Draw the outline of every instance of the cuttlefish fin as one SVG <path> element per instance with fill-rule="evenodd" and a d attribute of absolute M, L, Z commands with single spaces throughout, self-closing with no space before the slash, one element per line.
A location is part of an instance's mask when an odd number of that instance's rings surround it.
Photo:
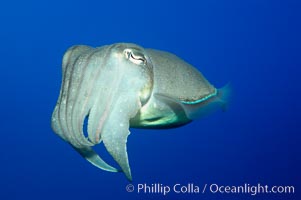
<path fill-rule="evenodd" d="M 231 99 L 232 95 L 232 87 L 231 83 L 229 83 L 222 87 L 223 88 L 218 89 L 218 97 L 222 105 L 222 109 L 223 111 L 227 111 L 228 107 L 229 107 L 229 103 Z"/>
<path fill-rule="evenodd" d="M 220 108 L 224 111 L 228 108 L 227 107 L 228 101 L 231 95 L 231 89 L 229 85 L 229 84 L 220 89 L 216 90 L 216 94 L 209 98 L 204 100 L 205 101 L 197 101 L 189 103 L 185 102 L 182 101 L 176 98 L 165 95 L 160 93 L 154 94 L 155 97 L 159 99 L 171 108 L 176 112 L 178 116 L 183 118 L 185 116 L 190 120 L 192 120 L 205 116 L 210 113 Z"/>
<path fill-rule="evenodd" d="M 96 167 L 106 171 L 113 172 L 117 172 L 121 171 L 111 166 L 101 159 L 95 151 L 90 147 L 89 146 L 81 148 L 73 147 L 75 146 L 71 145 L 78 153 L 93 165 Z"/>

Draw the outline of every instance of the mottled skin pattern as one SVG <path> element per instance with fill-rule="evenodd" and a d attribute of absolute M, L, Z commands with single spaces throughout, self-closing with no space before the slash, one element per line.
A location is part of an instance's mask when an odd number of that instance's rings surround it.
<path fill-rule="evenodd" d="M 170 128 L 183 125 L 206 113 L 209 107 L 213 108 L 224 103 L 221 90 L 218 90 L 209 83 L 198 70 L 171 53 L 150 49 L 145 49 L 137 45 L 128 43 L 118 43 L 97 48 L 81 45 L 72 47 L 64 54 L 62 67 L 63 75 L 61 88 L 59 97 L 52 116 L 52 127 L 55 133 L 67 142 L 86 159 L 95 166 L 104 170 L 113 172 L 122 171 L 128 179 L 132 179 L 126 147 L 126 143 L 130 127 L 143 128 Z M 121 170 L 116 169 L 102 160 L 91 147 L 103 142 L 108 151 L 119 165 Z M 84 120 L 88 118 L 87 130 L 83 130 Z"/>

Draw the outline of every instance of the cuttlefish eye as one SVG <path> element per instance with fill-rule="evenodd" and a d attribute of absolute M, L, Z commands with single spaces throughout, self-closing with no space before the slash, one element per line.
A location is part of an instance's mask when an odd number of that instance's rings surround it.
<path fill-rule="evenodd" d="M 146 60 L 146 59 L 143 54 L 144 53 L 139 52 L 138 50 L 132 49 L 125 49 L 124 52 L 125 55 L 128 60 L 135 64 L 140 65 L 145 65 L 147 61 Z"/>

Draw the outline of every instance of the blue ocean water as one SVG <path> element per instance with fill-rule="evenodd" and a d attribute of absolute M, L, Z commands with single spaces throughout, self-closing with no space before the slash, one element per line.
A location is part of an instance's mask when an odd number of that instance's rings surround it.
<path fill-rule="evenodd" d="M 147 1 L 38 1 L 37 0 L 0 2 L 0 10 L 1 104 L 0 177 L 0 199 L 6 200 L 15 199 L 210 199 L 297 199 L 300 194 L 301 166 L 300 106 L 301 46 L 300 1 L 274 1 L 268 0 L 234 1 L 161 1 L 157 0 Z M 132 129 L 128 141 L 128 152 L 133 178 L 134 192 L 127 192 L 126 187 L 129 183 L 121 172 L 116 174 L 102 171 L 92 166 L 78 155 L 69 145 L 54 134 L 50 127 L 50 118 L 59 93 L 61 81 L 61 60 L 66 49 L 75 44 L 99 46 L 117 42 L 132 42 L 146 47 L 164 50 L 174 53 L 199 69 L 211 83 L 218 87 L 231 83 L 233 94 L 227 112 L 218 112 L 179 128 L 166 130 L 150 130 Z M 246 194 L 210 192 L 210 187 L 214 184 L 221 186 L 238 186 L 243 185 L 294 186 L 296 194 Z M 176 184 L 187 185 L 190 183 L 200 187 L 200 193 L 181 193 L 171 192 L 165 195 L 161 193 L 138 191 L 139 184 L 167 186 L 172 187 Z M 98 147 L 106 160 L 115 164 L 103 147 Z M 205 194 L 201 193 L 206 184 Z"/>

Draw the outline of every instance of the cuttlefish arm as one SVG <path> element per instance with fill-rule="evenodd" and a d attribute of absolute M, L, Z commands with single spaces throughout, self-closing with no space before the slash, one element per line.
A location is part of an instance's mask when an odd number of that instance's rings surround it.
<path fill-rule="evenodd" d="M 111 113 L 106 124 L 104 126 L 102 134 L 102 138 L 107 151 L 111 154 L 114 159 L 119 165 L 126 176 L 130 181 L 132 178 L 128 159 L 127 150 L 127 138 L 130 133 L 129 128 L 129 119 L 133 117 L 137 112 L 140 107 L 141 107 L 138 99 L 132 98 L 131 95 L 127 95 L 128 98 L 119 99 L 118 104 L 123 105 L 137 105 L 135 106 L 126 106 L 123 108 L 115 108 Z"/>
<path fill-rule="evenodd" d="M 106 171 L 113 172 L 119 172 L 122 170 L 119 170 L 113 167 L 108 164 L 102 159 L 98 156 L 98 155 L 91 147 L 87 146 L 88 147 L 78 148 L 76 147 L 71 144 L 71 145 L 79 154 L 93 165 L 96 167 Z"/>
<path fill-rule="evenodd" d="M 107 171 L 114 172 L 120 171 L 104 162 L 91 147 L 103 141 L 107 150 L 119 165 L 126 176 L 130 181 L 132 178 L 128 158 L 126 144 L 129 133 L 129 120 L 135 116 L 145 102 L 147 102 L 152 90 L 152 66 L 150 61 L 145 55 L 143 48 L 133 44 L 125 44 L 121 43 L 99 48 L 93 48 L 85 46 L 76 46 L 67 51 L 63 59 L 63 78 L 60 95 L 52 117 L 52 127 L 55 132 L 68 143 L 88 161 L 97 167 Z M 87 131 L 83 129 L 85 119 L 88 119 Z"/>

